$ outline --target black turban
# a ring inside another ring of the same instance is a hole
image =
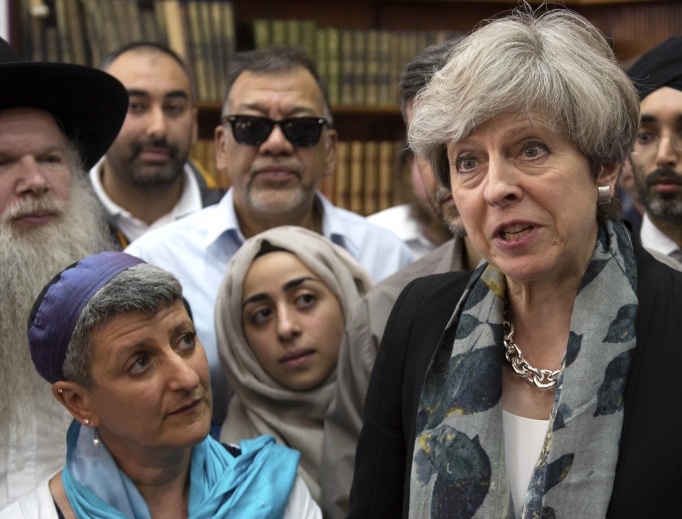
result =
[[[660,44],[642,56],[628,71],[628,75],[633,81],[641,100],[654,91],[665,86],[682,91],[682,37],[673,37]]]

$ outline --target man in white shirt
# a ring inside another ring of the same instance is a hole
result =
[[[190,149],[197,137],[197,110],[194,106],[195,94],[187,67],[178,55],[166,46],[154,43],[135,42],[116,50],[105,59],[100,68],[118,79],[127,89],[130,100],[128,114],[119,134],[101,162],[91,169],[90,176],[95,192],[105,208],[110,226],[123,247],[146,232],[160,227],[220,200],[225,191],[218,190],[214,181],[188,160]]]
[[[642,56],[628,71],[638,91],[641,104],[641,126],[631,156],[637,191],[641,202],[646,209],[640,231],[642,243],[646,248],[669,256],[682,262],[682,36],[669,39]]]
[[[33,302],[48,281],[70,264],[86,256],[112,247],[101,209],[88,184],[84,169],[96,163],[115,138],[124,120],[128,101],[126,91],[119,82],[101,71],[76,65],[22,62],[7,43],[0,39],[0,72],[4,80],[0,84],[0,295],[0,384],[3,394],[0,400],[0,508],[30,492],[65,464],[65,436],[72,418],[52,395],[51,386],[37,374],[28,351],[27,324]]]
[[[229,261],[246,239],[268,229],[283,225],[298,225],[318,232],[344,248],[366,268],[376,282],[410,263],[413,255],[394,233],[369,223],[359,215],[335,207],[316,190],[322,178],[332,174],[335,168],[337,134],[331,127],[333,122],[326,87],[319,77],[314,64],[303,50],[284,47],[271,47],[238,54],[232,64],[223,107],[223,124],[215,129],[217,168],[228,173],[232,187],[219,203],[142,237],[131,245],[126,251],[173,273],[183,283],[184,294],[191,306],[198,335],[208,355],[214,401],[213,423],[222,424],[226,410],[229,391],[218,361],[214,325],[214,306],[218,288]]]

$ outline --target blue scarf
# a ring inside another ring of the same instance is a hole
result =
[[[191,461],[188,512],[189,519],[203,519],[237,517],[279,519],[283,516],[296,475],[300,453],[277,444],[270,435],[240,442],[241,455],[234,457],[219,443],[209,436],[193,448]],[[102,443],[98,446],[93,446],[94,430],[82,427],[74,420],[67,433],[67,463],[62,473],[63,484],[71,506],[79,519],[151,519],[149,508],[132,481],[117,466],[106,446]]]

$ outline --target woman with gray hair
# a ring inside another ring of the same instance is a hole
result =
[[[232,517],[318,519],[322,516],[301,479],[296,474],[300,454],[265,436],[240,442],[240,447],[221,445],[210,437],[211,397],[208,364],[191,319],[183,303],[181,286],[171,274],[127,254],[107,252],[84,258],[55,277],[40,294],[30,315],[28,333],[31,356],[39,374],[51,384],[54,397],[75,417],[67,435],[67,466],[35,490],[0,512],[0,518],[73,519],[227,518]]]
[[[678,383],[668,370],[682,362],[682,323],[678,316],[682,297],[682,275],[655,260],[642,248],[638,236],[619,219],[619,207],[613,195],[618,173],[632,146],[639,124],[638,96],[601,33],[579,15],[562,9],[539,15],[521,10],[483,26],[456,46],[448,63],[417,97],[408,135],[416,153],[429,160],[439,181],[451,188],[469,238],[484,258],[472,274],[450,273],[418,279],[403,291],[388,322],[367,394],[364,426],[359,442],[349,517],[530,518],[666,517],[676,515],[682,456],[682,417]]]

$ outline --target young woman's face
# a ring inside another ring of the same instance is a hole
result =
[[[322,383],[336,365],[340,343],[344,332],[344,318],[338,299],[325,283],[293,254],[286,252],[272,252],[257,258],[251,266],[244,280],[242,296],[242,324],[249,345],[264,369],[272,378],[287,388],[298,391],[310,390]]]

